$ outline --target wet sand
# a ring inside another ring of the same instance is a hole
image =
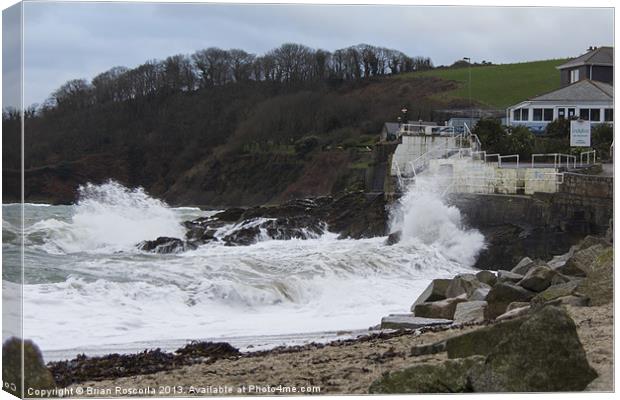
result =
[[[430,344],[480,327],[480,324],[466,327],[445,329],[420,333],[410,332],[392,337],[378,337],[332,343],[327,345],[313,345],[246,354],[236,358],[216,360],[212,363],[198,364],[158,373],[73,385],[74,390],[80,388],[84,396],[88,395],[87,390],[100,395],[118,395],[118,387],[125,395],[149,389],[148,395],[174,396],[228,394],[232,395],[247,394],[305,394],[300,390],[318,390],[323,394],[365,394],[372,382],[384,373],[424,362],[441,362],[447,358],[446,352],[416,357],[410,355],[411,346]],[[594,307],[566,307],[575,322],[589,362],[600,376],[587,389],[598,391],[613,391],[613,304]],[[287,390],[295,388],[297,392],[277,392],[280,384]]]

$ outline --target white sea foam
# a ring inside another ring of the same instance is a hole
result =
[[[34,245],[26,256],[26,285],[24,291],[24,336],[36,341],[46,351],[138,342],[157,343],[164,340],[237,337],[366,328],[379,322],[381,317],[389,313],[407,311],[411,303],[432,279],[468,271],[475,255],[482,247],[482,235],[461,227],[459,211],[444,204],[437,194],[411,191],[401,201],[392,224],[403,231],[403,241],[393,246],[385,245],[385,238],[338,240],[337,235],[328,233],[310,240],[262,241],[250,246],[227,247],[218,242],[202,246],[194,251],[169,255],[151,254],[132,250],[137,242],[159,236],[183,237],[184,232],[180,222],[190,216],[209,215],[193,209],[175,209],[139,190],[131,190],[113,182],[102,185],[87,185],[82,189],[79,203],[72,207],[37,208],[37,214],[26,206],[26,214],[31,216],[26,235]],[[219,234],[228,233],[233,226],[227,226]]]

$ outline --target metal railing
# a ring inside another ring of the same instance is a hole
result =
[[[580,153],[580,166],[582,166],[584,165],[584,161],[583,163],[584,156],[586,156],[586,165],[590,165],[590,154],[594,155],[593,156],[593,162],[595,165],[596,161],[596,150],[590,150],[592,151],[588,151]]]
[[[508,159],[515,158],[516,160],[516,167],[518,170],[519,166],[519,162],[520,158],[518,154],[513,154],[511,155],[502,155],[504,156],[499,155],[498,158],[498,167],[501,168],[502,168],[502,160],[504,159]]]
[[[545,158],[554,157],[554,168],[558,168],[564,165],[563,158],[565,159],[566,167],[570,169],[570,162],[572,159],[573,168],[576,168],[577,164],[577,156],[560,153],[539,153],[535,154],[532,154],[531,159],[531,167],[535,169],[535,162],[536,158],[540,158],[547,157]]]

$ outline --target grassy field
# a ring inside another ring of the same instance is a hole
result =
[[[551,91],[560,87],[560,73],[555,67],[565,62],[564,59],[508,64],[471,67],[471,99],[489,108],[501,109],[537,95]],[[449,99],[455,98],[468,99],[468,89],[469,67],[452,69],[441,69],[398,75],[396,79],[404,79],[422,76],[433,76],[456,81],[460,83],[457,89],[437,95],[438,98]]]

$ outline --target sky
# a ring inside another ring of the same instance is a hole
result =
[[[397,49],[411,56],[431,57],[435,65],[449,64],[464,57],[471,57],[472,61],[488,61],[504,63],[579,56],[591,45],[613,45],[613,9],[606,8],[437,7],[409,6],[264,5],[129,3],[33,3],[24,4],[24,101],[26,105],[43,102],[51,92],[69,79],[80,78],[90,79],[114,66],[134,67],[150,59],[161,59],[174,54],[190,54],[197,50],[213,46],[224,48],[240,48],[259,55],[286,42],[295,42],[331,51],[351,45],[365,43]],[[16,64],[4,65],[6,75]],[[3,30],[12,25],[4,17]],[[8,51],[3,44],[3,54]]]

